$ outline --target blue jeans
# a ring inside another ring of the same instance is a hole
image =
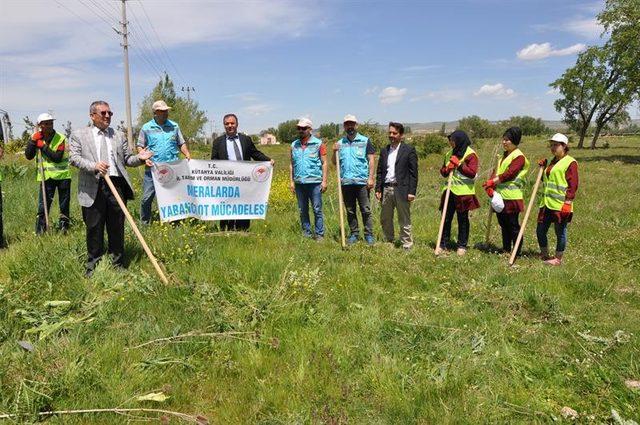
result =
[[[306,236],[311,236],[311,226],[309,214],[309,202],[311,202],[314,214],[315,222],[315,235],[319,237],[323,237],[325,233],[322,206],[321,183],[301,184],[296,183],[295,188],[303,234]]]
[[[152,176],[151,169],[150,167],[146,167],[143,182],[143,192],[141,201],[140,218],[141,221],[146,224],[150,223],[151,219],[151,213],[152,205],[155,195],[155,189]]]
[[[540,248],[543,249],[548,248],[548,244],[547,233],[552,223],[553,223],[555,232],[557,239],[556,248],[556,252],[564,252],[566,247],[567,239],[567,228],[568,222],[565,221],[561,223],[554,222],[553,212],[547,209],[546,208],[542,221],[538,222],[536,232],[537,237]]]

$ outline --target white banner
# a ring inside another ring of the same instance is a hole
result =
[[[265,219],[272,178],[272,166],[268,162],[218,161],[193,159],[189,161],[185,160],[168,163],[159,163],[151,167],[161,221],[172,221],[192,217],[207,220],[259,219]]]

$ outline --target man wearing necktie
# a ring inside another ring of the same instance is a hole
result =
[[[90,107],[90,118],[93,125],[75,131],[71,137],[69,163],[79,169],[78,182],[78,198],[86,228],[86,241],[88,254],[86,266],[86,275],[90,276],[104,253],[104,231],[106,226],[108,241],[108,252],[114,265],[118,267],[124,267],[124,225],[125,217],[103,176],[108,174],[123,201],[133,199],[133,189],[125,166],[139,166],[153,156],[153,152],[143,149],[136,155],[132,153],[124,135],[110,127],[111,118],[113,114],[107,102],[95,100]]]
[[[219,137],[213,141],[211,159],[216,160],[245,161],[253,160],[258,161],[270,161],[273,167],[274,161],[256,148],[251,138],[243,134],[237,133],[238,121],[236,114],[228,114],[223,117],[223,124],[225,128],[225,135]],[[250,226],[250,220],[220,220],[220,229],[224,231],[231,230],[240,230],[247,231]]]

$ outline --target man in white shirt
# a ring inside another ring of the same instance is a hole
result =
[[[413,245],[411,229],[410,204],[415,200],[418,178],[417,152],[413,146],[404,143],[404,126],[400,123],[390,121],[388,129],[389,145],[381,149],[380,158],[378,163],[375,194],[377,199],[382,202],[380,218],[385,240],[394,243],[394,225],[393,220],[394,210],[397,210],[400,230],[400,242],[405,250],[411,249]]]
[[[108,103],[104,101],[94,101],[90,107],[90,118],[93,125],[75,131],[71,137],[69,163],[79,169],[78,180],[78,200],[82,208],[83,220],[86,226],[86,239],[88,255],[86,266],[86,275],[91,276],[94,269],[104,253],[104,231],[106,226],[108,240],[108,251],[115,266],[124,267],[124,215],[103,176],[108,174],[123,201],[133,199],[133,190],[125,166],[139,166],[154,153],[143,148],[137,155],[132,153],[124,135],[110,127],[111,118],[113,114]]]

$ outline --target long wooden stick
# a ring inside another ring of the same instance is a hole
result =
[[[54,411],[37,412],[36,415],[40,417],[45,416],[79,414],[108,413],[113,413],[118,414],[130,412],[157,413],[174,416],[184,421],[197,424],[203,424],[208,423],[205,417],[186,414],[179,412],[171,411],[163,409],[145,408],[99,408],[95,409],[64,410]],[[1,414],[0,419],[11,419],[26,416],[25,414]]]
[[[451,189],[453,173],[453,170],[449,172],[447,187],[446,189],[444,202],[442,211],[442,215],[439,228],[439,231],[434,252],[438,256],[441,252],[440,243],[441,243],[448,205]]]
[[[43,153],[40,149],[38,162],[39,166],[39,170],[41,178],[41,190],[44,209],[45,221],[45,230],[49,232],[49,224],[48,201],[46,191],[45,179],[45,175],[43,161]]]
[[[536,197],[537,192],[545,167],[541,166],[538,173],[531,195],[530,199],[524,218],[511,255],[509,261],[509,265],[511,266],[514,264],[520,243],[521,243],[526,225]]]
[[[130,214],[108,174],[103,174],[103,176],[120,207],[132,228],[136,236],[140,242],[144,250],[162,281],[166,284],[169,284],[168,280],[164,274],[157,261],[139,230],[133,218]]]
[[[341,183],[340,160],[340,156],[339,151],[335,151],[336,159],[337,184],[338,191],[339,205],[339,219],[340,223],[341,243],[342,248],[346,248],[346,242],[344,224],[343,197],[341,187],[342,187]]]
[[[486,225],[485,244],[487,246],[488,246],[490,242],[491,224],[493,214],[493,210],[490,204],[489,211]],[[497,174],[498,166],[499,168],[500,159],[500,155],[495,155],[497,156],[496,163],[493,173]]]

